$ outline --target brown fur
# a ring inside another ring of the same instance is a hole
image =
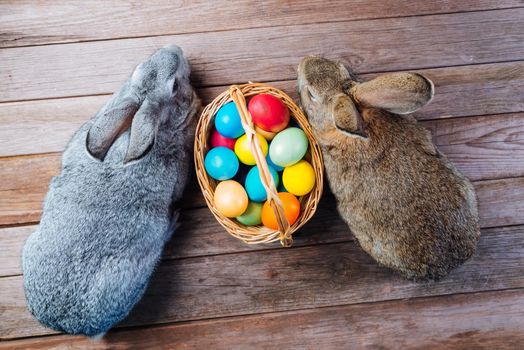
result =
[[[409,116],[400,116],[372,106],[357,103],[348,107],[342,125],[348,125],[347,129],[339,125],[340,103],[341,94],[349,96],[352,103],[358,100],[372,100],[384,92],[371,90],[356,98],[354,94],[362,85],[339,63],[319,58],[307,57],[299,67],[299,87],[302,104],[307,113],[323,152],[327,176],[331,189],[337,200],[338,209],[365,251],[380,263],[398,271],[408,278],[421,279],[439,279],[469,258],[475,250],[480,234],[476,198],[471,184],[432,143],[430,133]],[[433,87],[430,81],[418,75],[404,74],[405,85],[398,75],[394,76],[391,84],[387,84],[388,76],[380,77],[380,85],[397,101],[385,102],[397,109],[407,110],[424,105],[433,97]]]

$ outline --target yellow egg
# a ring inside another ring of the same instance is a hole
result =
[[[214,203],[216,208],[224,216],[232,218],[242,215],[246,211],[248,204],[248,197],[246,192],[240,183],[232,180],[226,180],[228,181],[223,181],[218,184],[215,190],[214,197]]]
[[[236,141],[234,149],[235,153],[240,161],[244,164],[249,165],[255,165],[256,163],[254,156],[250,150],[247,135],[243,135]],[[256,134],[260,144],[264,156],[266,156],[268,152],[268,144],[265,138],[261,134]]]
[[[313,167],[306,160],[301,160],[295,164],[287,167],[284,169],[282,177],[283,184],[285,188],[288,192],[293,194],[297,196],[302,196],[310,192],[313,188],[315,184],[315,175]]]

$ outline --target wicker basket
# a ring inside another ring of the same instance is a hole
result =
[[[280,90],[262,83],[249,83],[242,85],[234,85],[218,96],[208,105],[203,110],[196,131],[194,153],[197,178],[208,206],[219,223],[233,236],[249,244],[267,243],[279,240],[283,246],[292,246],[292,234],[309,220],[315,212],[323,191],[323,161],[319,146],[314,138],[310,124],[300,109],[287,94]],[[222,106],[230,101],[234,101],[241,117],[242,125],[248,138],[249,145],[260,171],[261,181],[267,193],[267,198],[276,216],[279,229],[273,230],[263,226],[244,226],[234,219],[223,216],[214,206],[214,191],[218,182],[208,175],[204,167],[204,158],[209,149],[208,140],[213,127],[215,114]],[[301,207],[300,215],[294,224],[290,225],[284,214],[283,206],[279,198],[265,159],[255,134],[254,126],[251,116],[246,107],[246,97],[262,93],[271,94],[281,99],[289,109],[291,117],[295,119],[307,136],[309,143],[309,160],[315,172],[316,182],[312,191],[306,195],[299,198]]]

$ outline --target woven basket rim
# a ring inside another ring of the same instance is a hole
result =
[[[320,148],[314,137],[312,129],[305,115],[294,101],[283,91],[267,84],[250,82],[242,85],[232,85],[225,91],[220,94],[202,110],[196,129],[194,148],[195,172],[206,203],[216,219],[226,230],[229,234],[248,244],[271,243],[279,240],[283,246],[290,246],[292,242],[292,234],[306,223],[315,213],[323,191],[323,160]],[[223,105],[231,101],[235,102],[240,113],[244,130],[248,136],[249,144],[261,173],[261,180],[268,194],[268,200],[277,218],[279,229],[273,230],[263,226],[246,226],[241,224],[233,218],[228,218],[222,215],[215,207],[213,198],[215,189],[218,182],[210,177],[204,169],[204,159],[207,152],[210,148],[208,142],[210,133],[213,128],[215,114]],[[285,217],[282,205],[277,195],[277,191],[267,169],[267,163],[258,143],[258,139],[254,135],[254,126],[250,115],[245,106],[245,98],[262,93],[270,94],[281,99],[290,111],[291,118],[295,120],[305,133],[309,143],[309,161],[314,170],[316,179],[313,191],[299,198],[301,208],[299,216],[294,224],[290,225]],[[264,178],[265,171],[268,177]]]

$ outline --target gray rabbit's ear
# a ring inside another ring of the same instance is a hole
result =
[[[344,94],[337,94],[333,100],[333,117],[336,128],[340,130],[353,136],[358,136],[365,137],[363,130],[363,125],[362,118],[359,112],[350,97]]]
[[[122,132],[128,128],[131,123],[132,118],[138,109],[139,105],[135,99],[129,97],[123,98],[118,101],[118,96],[115,96],[98,114],[94,119],[93,123],[88,131],[86,143],[87,149],[92,156],[102,161],[106,155],[113,142]]]
[[[406,114],[414,112],[428,103],[432,100],[434,93],[434,85],[432,81],[419,74],[402,72],[385,74],[366,82],[352,86],[350,93],[359,105],[387,110],[387,111],[398,114]]]
[[[150,150],[154,143],[158,127],[159,116],[154,114],[159,108],[155,107],[154,103],[146,99],[138,111],[133,119],[130,132],[129,144],[125,158],[124,163],[139,159],[145,155]]]

